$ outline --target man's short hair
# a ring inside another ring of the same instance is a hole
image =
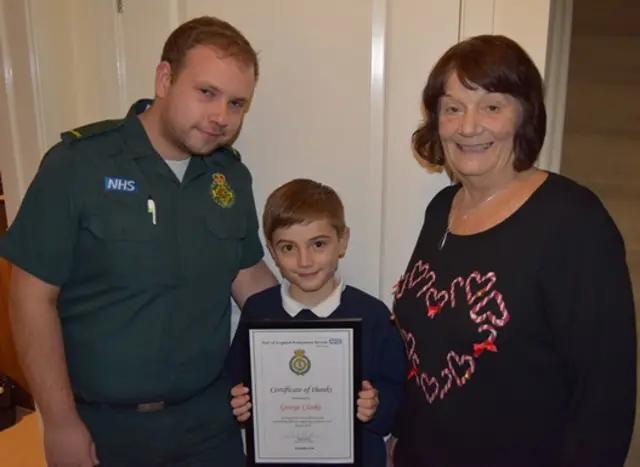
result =
[[[227,22],[217,18],[208,16],[203,16],[187,21],[174,30],[165,42],[160,60],[169,63],[174,77],[178,75],[183,67],[187,55],[190,50],[198,46],[208,46],[213,48],[225,57],[233,57],[246,66],[253,68],[256,80],[259,75],[259,67],[257,53],[244,35],[237,29]]]

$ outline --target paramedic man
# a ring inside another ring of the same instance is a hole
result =
[[[98,122],[62,134],[62,141],[49,150],[25,196],[15,221],[0,243],[0,254],[14,264],[11,294],[13,328],[18,352],[43,419],[45,451],[50,467],[116,466],[120,467],[225,465],[231,467],[244,465],[240,434],[227,399],[231,388],[222,370],[230,338],[230,295],[241,308],[247,297],[277,283],[264,261],[249,172],[228,144],[238,131],[258,78],[258,61],[252,46],[232,25],[214,18],[202,17],[183,24],[169,36],[155,74],[155,101],[137,101],[123,120]]]

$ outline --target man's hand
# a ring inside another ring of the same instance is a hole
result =
[[[232,388],[231,393],[232,398],[231,405],[234,415],[239,422],[244,422],[250,418],[251,414],[250,410],[252,406],[250,402],[249,389],[241,384],[238,384]]]
[[[378,391],[372,386],[370,382],[365,380],[362,384],[362,390],[358,393],[357,408],[357,418],[363,422],[369,422],[374,416],[379,404]]]
[[[99,464],[96,453],[96,449],[88,430],[77,415],[67,421],[58,423],[44,423],[44,444],[46,460],[48,467],[92,467]]]
[[[240,309],[242,309],[246,301],[250,296],[268,288],[278,284],[277,280],[267,265],[261,260],[255,265],[245,269],[241,269],[237,274],[232,284],[231,293],[234,300]]]

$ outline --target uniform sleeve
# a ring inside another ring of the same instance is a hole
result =
[[[392,430],[395,424],[397,415],[404,398],[405,370],[405,357],[404,348],[399,331],[390,319],[385,319],[379,326],[378,365],[376,373],[373,377],[371,383],[378,390],[379,406],[372,420],[364,425],[366,429],[382,436],[388,435]],[[385,307],[384,313],[390,315],[385,305],[381,303],[381,307]]]
[[[247,232],[244,240],[242,257],[240,263],[240,269],[246,269],[253,266],[263,258],[264,254],[264,250],[259,235],[259,223],[256,209],[255,200],[252,187],[252,181],[250,176],[249,185],[249,195],[250,201],[248,205],[246,216],[247,216]]]
[[[627,454],[634,425],[636,393],[636,335],[634,305],[623,240],[616,226],[599,200],[595,199],[591,206],[574,216],[570,226],[554,234],[561,239],[552,249],[542,272],[542,292],[546,315],[552,334],[565,365],[571,398],[569,428],[566,434],[562,467],[622,467]]]
[[[240,319],[226,359],[225,368],[233,386],[241,383],[248,384],[249,368],[249,348],[247,324],[247,320],[250,320],[255,314],[254,310],[256,309],[254,296],[250,296],[246,301],[242,313],[240,313]]]
[[[15,219],[7,232],[0,241],[0,256],[39,279],[52,285],[60,287],[68,278],[71,268],[73,251],[78,231],[78,201],[73,194],[74,188],[75,171],[72,155],[68,147],[60,144],[53,147],[44,157],[39,168],[24,197]]]

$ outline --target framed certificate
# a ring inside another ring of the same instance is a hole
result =
[[[361,435],[356,416],[357,408],[356,403],[361,384],[361,320],[341,320],[324,319],[320,320],[263,321],[247,322],[249,366],[249,386],[253,412],[246,429],[248,465],[284,466],[288,464],[346,466],[361,466]]]

